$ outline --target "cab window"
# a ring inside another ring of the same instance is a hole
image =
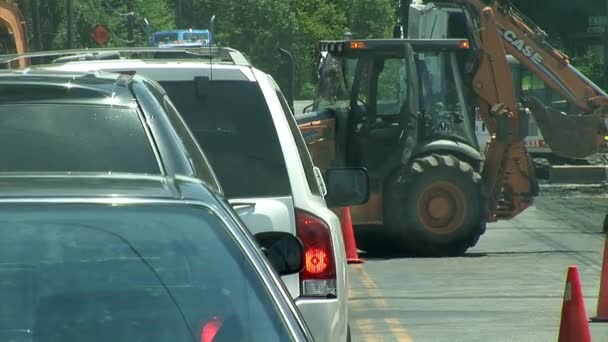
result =
[[[408,95],[406,81],[406,60],[402,58],[388,58],[381,61],[377,84],[378,85],[376,106],[378,115],[390,115],[399,114],[404,103],[406,103]]]

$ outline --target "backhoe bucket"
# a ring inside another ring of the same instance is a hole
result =
[[[535,98],[531,97],[526,101],[526,105],[530,110],[537,124],[544,139],[551,149],[554,154],[568,158],[584,158],[596,153],[604,143],[604,115],[605,109],[599,109],[592,113],[576,115],[568,115],[545,105]]]

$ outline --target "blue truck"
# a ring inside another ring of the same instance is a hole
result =
[[[213,44],[212,36],[209,30],[205,29],[176,29],[178,30],[162,31],[153,33],[150,37],[150,45],[153,47],[174,47],[178,46],[181,47],[188,46],[195,47],[208,46]]]

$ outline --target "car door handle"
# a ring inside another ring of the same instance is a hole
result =
[[[255,208],[256,203],[240,202],[234,202],[236,203],[231,203],[232,207],[236,210],[243,209],[251,208]]]

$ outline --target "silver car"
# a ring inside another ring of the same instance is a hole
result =
[[[262,233],[255,241],[226,201],[208,189],[200,180],[184,177],[149,176],[129,174],[67,174],[0,174],[0,316],[0,341],[70,342],[121,341],[213,342],[232,341],[313,341],[293,301],[272,266],[281,274],[298,273],[302,266],[301,242],[292,234],[276,232]]]

